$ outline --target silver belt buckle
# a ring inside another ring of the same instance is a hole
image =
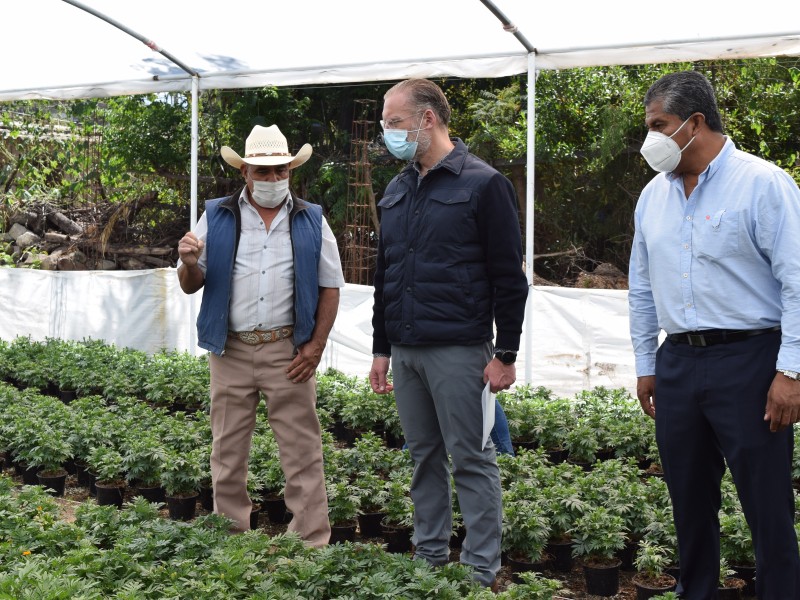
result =
[[[704,334],[692,334],[687,334],[687,339],[690,346],[706,347],[707,345]]]

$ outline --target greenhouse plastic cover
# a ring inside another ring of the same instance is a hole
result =
[[[495,77],[528,72],[529,49],[536,49],[536,69],[547,69],[800,54],[800,4],[795,0],[772,0],[753,5],[713,1],[673,0],[663,5],[646,5],[637,0],[539,2],[532,0],[408,0],[401,3],[370,0],[294,0],[290,2],[239,0],[230,4],[191,0],[20,0],[3,3],[3,30],[0,40],[2,63],[0,99],[101,97],[139,93],[190,90],[190,73],[198,73],[200,89],[309,85],[392,80],[413,77]],[[82,9],[80,5],[109,19],[111,23]],[[499,12],[507,21],[505,28],[494,12]]]
[[[74,272],[0,268],[0,339],[10,341],[19,335],[42,341],[49,338],[77,340],[100,339],[120,347],[129,347],[152,353],[164,348],[185,351],[198,355],[206,352],[196,346],[195,320],[203,291],[190,296],[181,292],[175,268],[134,271],[82,271]],[[522,347],[517,362],[518,382],[544,386],[565,398],[598,385],[635,391],[636,378],[628,324],[627,291],[533,286],[528,297],[533,306],[524,328],[532,327],[532,348]],[[351,375],[367,377],[372,361],[371,349],[372,287],[348,284],[342,291],[340,309],[319,369],[332,367]],[[525,380],[526,363],[531,366],[531,379]]]

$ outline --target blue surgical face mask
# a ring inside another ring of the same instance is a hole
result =
[[[394,129],[384,129],[383,135],[385,144],[390,153],[399,159],[408,161],[414,157],[417,150],[419,133],[423,129],[420,127],[414,130]],[[416,131],[417,135],[415,141],[411,142],[407,140],[408,134]],[[420,122],[420,126],[424,117],[424,113]]]

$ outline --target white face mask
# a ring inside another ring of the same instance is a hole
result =
[[[675,132],[670,136],[654,131],[649,131],[641,148],[640,152],[648,163],[651,168],[660,172],[670,172],[677,168],[681,158],[682,152],[695,140],[694,135],[687,144],[682,148],[671,138],[677,134],[688,121],[688,117]]]
[[[253,188],[251,195],[254,201],[260,206],[264,208],[274,208],[283,202],[289,194],[289,178],[273,182],[267,181],[253,181]]]

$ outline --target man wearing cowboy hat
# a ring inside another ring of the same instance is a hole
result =
[[[255,126],[246,141],[244,158],[227,146],[220,153],[227,163],[239,169],[247,184],[230,197],[209,200],[195,229],[180,240],[178,275],[182,290],[189,294],[205,288],[197,321],[198,345],[210,351],[212,452],[211,465],[215,512],[232,518],[234,530],[249,530],[251,503],[246,487],[250,444],[256,420],[260,392],[266,397],[270,425],[278,444],[286,484],[284,498],[293,518],[287,529],[297,532],[310,546],[324,546],[330,537],[320,427],[316,411],[315,372],[337,313],[340,287],[345,286],[335,239],[319,207],[293,196],[289,190],[290,171],[306,162],[313,151],[307,143],[293,156],[276,124],[269,127]]]

